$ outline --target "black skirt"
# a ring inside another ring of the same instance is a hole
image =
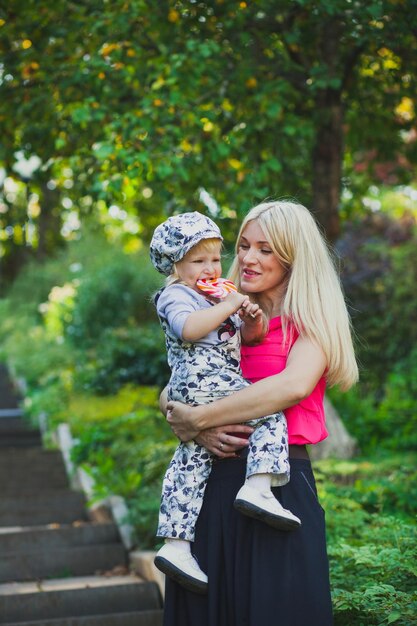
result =
[[[233,508],[234,499],[245,478],[246,458],[222,460],[215,462],[207,485],[202,509],[198,520],[193,551],[202,569],[207,573],[209,580],[208,595],[202,596],[186,591],[176,583],[167,579],[165,601],[164,626],[329,626],[333,625],[325,534],[324,512],[318,501],[310,461],[301,459],[291,459],[291,478],[288,485],[272,489],[282,504],[302,520],[301,528],[290,532],[278,531],[259,521],[246,517]]]

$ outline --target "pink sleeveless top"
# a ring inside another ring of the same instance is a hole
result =
[[[298,337],[298,333],[294,330],[292,338],[283,345],[283,335],[280,316],[271,319],[268,333],[261,344],[254,346],[241,346],[241,365],[243,376],[253,383],[263,378],[277,374],[285,369],[288,355],[292,346]],[[311,394],[300,403],[284,410],[288,426],[289,443],[300,445],[317,443],[327,437],[328,433],[326,428],[323,401],[326,384],[323,376]]]

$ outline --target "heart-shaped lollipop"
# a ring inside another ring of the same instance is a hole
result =
[[[229,280],[221,278],[217,278],[215,279],[200,279],[195,283],[198,289],[210,296],[220,299],[225,298],[229,293],[238,291],[233,282]]]

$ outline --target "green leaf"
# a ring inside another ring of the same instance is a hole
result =
[[[78,124],[82,124],[90,120],[91,116],[91,111],[90,107],[81,105],[73,110],[71,114],[72,119],[74,123]]]
[[[270,158],[267,162],[268,166],[271,170],[275,172],[279,172],[282,170],[282,166],[280,162],[275,158]]]
[[[402,618],[402,614],[400,612],[396,611],[390,613],[387,618],[387,623],[390,624],[395,622]]]
[[[108,157],[114,153],[114,146],[109,144],[98,144],[100,145],[94,147],[93,149],[95,154],[98,159],[103,160],[107,159]]]

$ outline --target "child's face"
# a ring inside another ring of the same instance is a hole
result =
[[[221,261],[221,242],[217,245],[212,245],[208,248],[201,246],[197,246],[193,248],[184,256],[182,260],[176,263],[177,274],[182,281],[192,288],[197,290],[196,283],[199,279],[214,279],[220,277],[222,272]]]

